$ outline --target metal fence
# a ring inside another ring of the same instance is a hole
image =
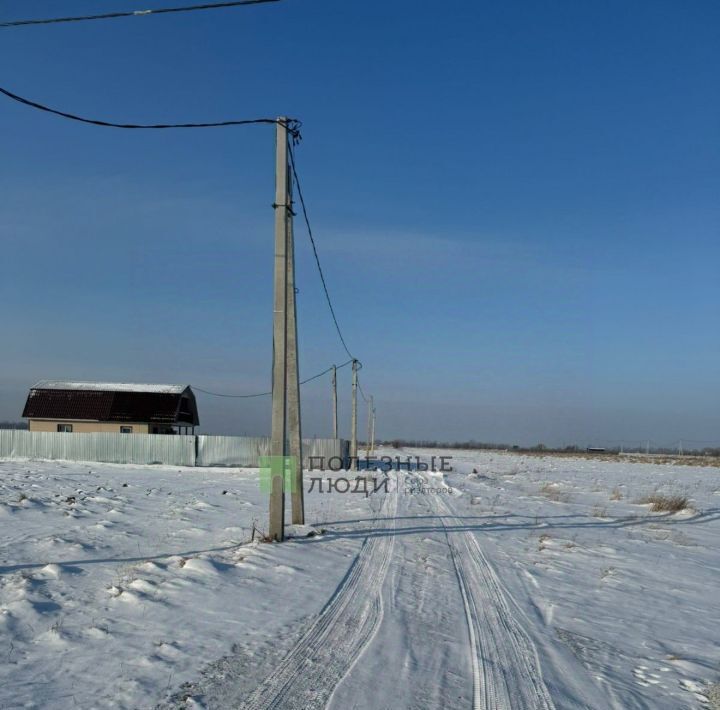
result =
[[[110,433],[67,433],[14,431],[6,430],[0,432],[0,456],[10,458],[34,458],[115,463],[150,464],[161,464],[191,466],[195,466],[195,436],[179,436]]]
[[[238,466],[257,467],[260,456],[268,455],[270,451],[270,439],[266,437],[245,437],[213,436],[199,435],[198,440],[196,466]],[[303,466],[309,469],[311,456],[316,459],[313,463],[316,467],[327,466],[330,458],[340,457],[344,463],[348,459],[349,449],[348,442],[340,439],[304,439],[303,444]],[[334,467],[339,468],[334,461]]]
[[[196,465],[203,466],[242,466],[251,467],[258,466],[259,456],[269,455],[270,439],[266,437],[241,437],[198,435],[197,440],[197,450]]]
[[[31,458],[112,463],[155,464],[190,466],[225,466],[258,467],[260,457],[269,453],[270,440],[266,437],[250,437],[132,434],[106,433],[72,433],[32,432],[20,430],[0,430],[0,458]],[[319,468],[321,460],[325,467],[331,458],[339,457],[346,462],[348,457],[348,442],[340,439],[308,439],[303,441],[304,465],[308,469],[311,457],[317,457],[313,463]]]

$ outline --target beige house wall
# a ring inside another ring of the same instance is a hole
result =
[[[29,430],[32,432],[57,432],[58,424],[71,424],[73,428],[73,433],[91,433],[95,432],[116,433],[120,433],[120,426],[132,426],[132,433],[148,434],[151,430],[152,425],[146,423],[118,422],[81,421],[65,420],[51,420],[29,419]]]

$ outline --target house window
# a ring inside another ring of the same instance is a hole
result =
[[[154,426],[152,429],[152,433],[154,434],[158,434],[159,432],[159,430],[157,426]]]
[[[73,426],[70,424],[58,424],[57,427],[57,432],[64,433],[71,433],[73,430]]]
[[[133,433],[133,427],[131,426],[120,426],[120,433],[129,434]]]

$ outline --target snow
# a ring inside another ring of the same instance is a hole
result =
[[[543,676],[557,707],[581,707],[600,692],[593,707],[634,708],[673,708],[706,707],[707,691],[720,677],[717,641],[720,636],[720,606],[715,595],[720,579],[720,474],[717,468],[600,461],[584,458],[561,458],[453,451],[452,472],[445,475],[446,482],[464,494],[451,500],[458,516],[465,516],[511,598],[520,608],[541,657]],[[639,502],[653,493],[688,496],[691,508],[677,513],[653,513]]]
[[[195,679],[203,666],[226,655],[239,642],[250,656],[283,628],[318,612],[327,601],[328,591],[339,583],[363,541],[338,539],[323,546],[322,552],[300,544],[270,545],[249,542],[256,524],[262,533],[266,518],[266,496],[259,491],[259,472],[255,469],[207,469],[26,461],[0,461],[0,639],[0,707],[61,708],[141,708],[153,706],[183,682]],[[371,513],[364,496],[354,495],[349,506],[342,496],[306,495],[308,511],[319,528],[333,513],[335,502],[354,515]]]
[[[89,382],[54,380],[42,380],[33,385],[32,390],[41,389],[46,390],[50,389],[61,390],[79,390],[125,392],[160,393],[163,394],[182,394],[188,387],[188,385],[172,384],[152,384],[130,383],[102,382]]]
[[[392,473],[388,494],[306,492],[307,526],[289,526],[290,541],[281,545],[257,542],[268,513],[257,470],[156,467],[28,461],[0,461],[0,655],[0,707],[59,708],[353,708],[668,708],[711,708],[720,682],[720,606],[716,601],[720,572],[720,479],[716,468],[484,452],[387,450],[387,455],[452,456],[452,472]],[[640,501],[655,494],[688,496],[688,509],[675,513],[655,513]]]

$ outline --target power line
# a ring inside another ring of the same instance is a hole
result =
[[[315,259],[323,288],[333,321],[339,337],[345,351],[351,359],[356,359],[350,351],[343,336],[331,299],[319,257],[303,194],[295,162],[294,151],[291,146],[289,151],[290,161],[293,176],[301,206],[304,219],[311,243]]]
[[[305,201],[303,195],[299,177],[296,166],[293,147],[291,145],[289,151],[290,162],[292,173],[308,234],[310,239],[315,260],[329,309],[339,338],[345,351],[352,361],[357,360],[359,367],[358,369],[362,369],[362,363],[353,356],[348,347],[340,327],[332,301],[329,292],[319,256]],[[364,391],[358,378],[358,388],[365,403],[368,404],[369,400]]]
[[[259,393],[239,395],[219,393],[206,390],[193,385],[191,385],[196,391],[213,396],[228,398],[254,398],[272,395],[271,391]],[[299,384],[303,385],[319,378],[335,369],[341,369],[352,363],[352,360],[349,360],[338,366],[332,366],[300,382]]]
[[[4,22],[0,23],[0,28],[8,28],[21,26],[54,24],[135,17],[215,9],[222,9],[250,5],[254,5],[281,1],[279,0],[237,0],[230,2],[209,3],[179,7],[115,12],[91,15],[40,19],[21,20]]]
[[[242,395],[227,394],[214,392],[203,389],[193,385],[190,386],[194,389],[193,390],[209,395],[217,397],[230,398],[254,398],[259,397],[268,396],[272,394],[270,391],[266,392]]]
[[[367,404],[369,403],[369,399],[365,394],[363,390],[362,386],[358,378],[358,388],[365,403]]]
[[[352,363],[352,360],[349,360],[338,366],[332,366],[328,368],[322,372],[315,375],[307,379],[300,382],[299,384],[303,385],[320,377],[332,371],[334,367],[337,371],[337,369],[341,369]]]
[[[278,118],[265,118],[230,120],[215,122],[193,123],[143,124],[123,123],[106,121],[88,118],[49,107],[45,105],[20,96],[0,86],[0,93],[13,100],[29,107],[75,121],[98,126],[125,129],[165,129],[188,128],[202,128],[223,127],[256,124],[279,124]],[[294,119],[288,119],[288,129],[295,141],[299,139],[300,122]]]

